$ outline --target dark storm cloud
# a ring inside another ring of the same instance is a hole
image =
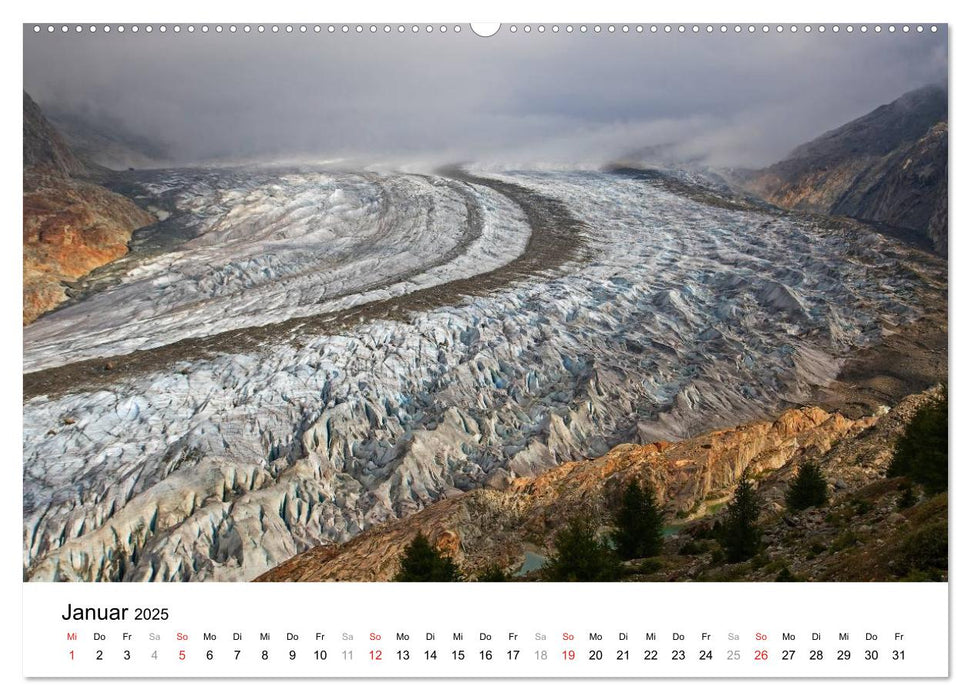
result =
[[[45,109],[79,114],[167,144],[173,157],[182,163],[219,159],[356,158],[368,161],[471,159],[508,162],[602,161],[652,144],[674,144],[680,156],[700,157],[719,165],[760,165],[780,158],[792,147],[923,84],[947,80],[947,32],[790,34],[720,35],[502,33],[487,39],[464,33],[349,34],[131,33],[35,34],[26,27],[24,51],[24,87]]]

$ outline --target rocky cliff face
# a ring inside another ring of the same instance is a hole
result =
[[[77,157],[43,115],[37,104],[25,92],[24,97],[23,137],[24,141],[23,206],[24,223],[23,234],[23,321],[25,325],[66,299],[64,284],[75,280],[94,269],[126,254],[128,241],[133,230],[153,222],[155,218],[126,198],[88,180],[97,173],[97,166],[90,166]]]
[[[763,170],[741,175],[742,184],[774,204],[787,208],[845,216],[888,225],[905,238],[909,234],[941,254],[947,252],[947,227],[948,97],[944,87],[928,86],[904,95],[895,101],[795,149],[788,158]]]
[[[744,471],[761,483],[766,517],[779,517],[785,482],[797,465],[808,456],[821,460],[825,473],[836,489],[856,488],[883,477],[890,454],[890,446],[905,424],[905,419],[923,399],[914,396],[903,401],[898,408],[855,420],[814,407],[787,410],[774,421],[753,422],[732,429],[715,431],[681,442],[618,446],[601,458],[563,464],[536,477],[512,479],[504,488],[478,490],[431,505],[419,513],[369,530],[344,545],[319,547],[300,554],[259,577],[258,581],[389,580],[395,573],[403,549],[420,530],[468,572],[481,571],[493,563],[515,572],[529,557],[544,556],[556,531],[575,514],[584,513],[605,525],[624,485],[635,476],[652,482],[670,521],[680,527],[699,523],[727,500]]]

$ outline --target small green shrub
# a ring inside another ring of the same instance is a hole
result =
[[[830,547],[830,551],[834,553],[856,545],[858,541],[856,534],[849,530],[844,530],[835,538]]]
[[[935,522],[918,529],[904,538],[898,550],[894,569],[898,575],[907,575],[923,572],[933,580],[941,580],[948,567],[948,528],[946,522]]]
[[[679,554],[684,555],[699,555],[706,551],[706,549],[702,544],[695,540],[690,540],[682,545],[679,550]]]
[[[476,581],[481,582],[506,582],[509,580],[503,568],[496,564],[492,564],[476,576]]]
[[[907,510],[917,504],[917,498],[913,488],[912,484],[908,481],[901,491],[896,504],[898,510]]]

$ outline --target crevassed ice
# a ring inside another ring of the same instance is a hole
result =
[[[375,523],[406,514],[454,492],[540,471],[557,462],[602,454],[614,442],[679,437],[765,415],[784,402],[803,400],[814,386],[834,378],[841,354],[879,338],[883,326],[907,322],[919,313],[916,290],[922,260],[875,234],[818,229],[796,217],[717,209],[620,176],[592,173],[505,173],[500,176],[565,202],[589,227],[591,261],[565,269],[560,277],[528,280],[463,305],[415,314],[411,323],[376,321],[305,344],[193,362],[100,391],[31,400],[24,405],[25,571],[33,579],[247,580],[316,543],[346,540]]]
[[[522,213],[511,201],[490,189],[436,176],[358,174],[241,172],[235,181],[224,170],[192,176],[178,170],[147,186],[157,194],[177,191],[178,209],[191,211],[190,224],[200,235],[176,250],[151,259],[129,271],[118,284],[83,301],[47,315],[25,329],[24,371],[31,371],[85,359],[117,355],[228,330],[340,310],[494,269],[521,254],[530,233]]]

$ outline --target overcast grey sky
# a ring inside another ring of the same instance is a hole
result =
[[[175,160],[318,158],[355,157],[367,162],[481,160],[501,162],[602,162],[648,145],[677,143],[681,155],[702,157],[716,165],[757,166],[778,160],[796,145],[922,85],[947,80],[947,32],[874,33],[688,34],[501,33],[489,38],[476,37],[466,26],[461,33],[322,34],[186,33],[36,34],[24,27],[24,87],[45,109],[79,113],[167,144]]]

